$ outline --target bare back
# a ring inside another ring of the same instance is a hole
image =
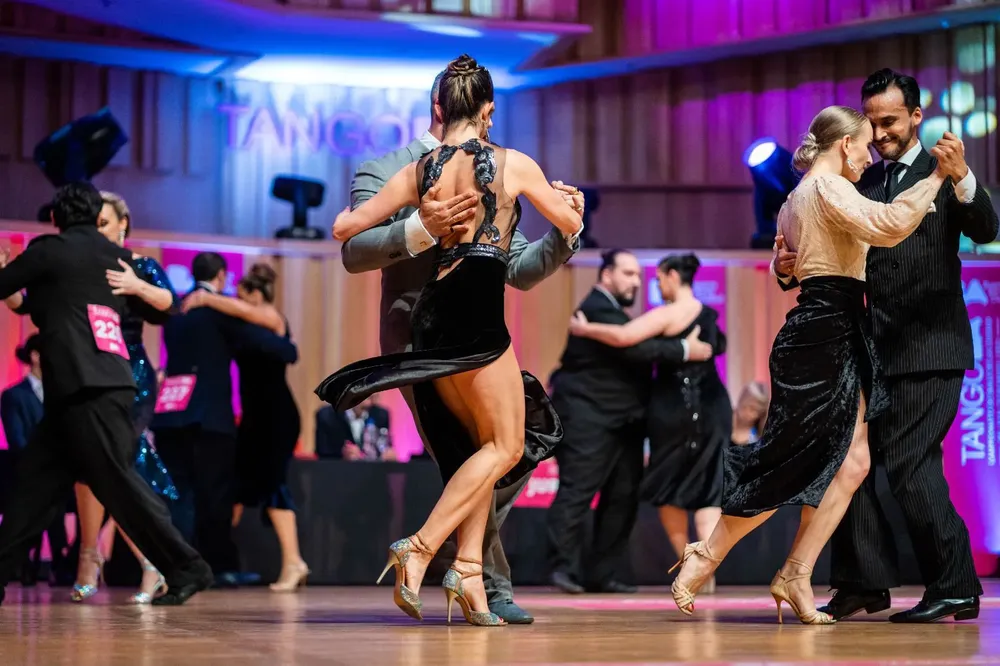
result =
[[[439,277],[443,276],[466,254],[456,250],[462,245],[491,246],[493,250],[482,247],[476,249],[476,253],[492,253],[505,259],[520,216],[520,206],[506,191],[503,180],[507,151],[492,144],[472,139],[459,146],[441,145],[418,162],[416,172],[418,191],[421,198],[433,185],[440,185],[441,198],[449,198],[463,192],[476,191],[480,194],[473,225],[461,236],[454,234],[441,240],[442,256],[439,262]]]

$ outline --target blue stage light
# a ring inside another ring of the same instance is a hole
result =
[[[776,219],[782,205],[799,181],[800,175],[792,168],[792,154],[777,143],[775,139],[767,137],[753,142],[744,153],[743,159],[750,171],[754,186],[754,207],[756,230],[751,240],[750,247],[757,248],[770,249],[773,245],[776,233]]]

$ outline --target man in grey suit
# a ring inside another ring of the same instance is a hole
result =
[[[435,253],[426,251],[437,245],[437,239],[467,227],[475,215],[477,197],[473,194],[462,194],[445,201],[437,201],[437,188],[432,188],[424,197],[418,209],[406,208],[381,225],[358,234],[345,243],[342,251],[345,268],[352,273],[382,269],[380,344],[383,354],[411,349],[410,314],[421,290],[432,273]],[[484,551],[484,581],[491,611],[511,624],[531,624],[533,617],[514,603],[509,567],[499,536],[499,528],[527,480],[527,476],[519,482],[495,493],[485,536]],[[440,145],[444,130],[438,96],[443,72],[435,78],[431,96],[431,125],[428,131],[405,147],[374,160],[363,163],[355,175],[351,191],[351,208],[355,209],[381,189],[392,175],[408,164],[419,159]],[[541,239],[531,243],[517,230],[510,242],[507,283],[520,290],[528,290],[553,273],[579,249],[578,235],[566,238],[554,227]],[[406,388],[401,391],[414,417],[426,450],[433,457],[433,451],[417,420],[412,391]],[[558,182],[552,184],[570,201],[582,197],[577,189]]]

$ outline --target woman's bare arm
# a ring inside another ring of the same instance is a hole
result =
[[[404,167],[389,179],[381,190],[352,211],[347,207],[338,215],[333,226],[333,235],[336,240],[344,241],[366,230],[377,226],[404,208],[419,206],[419,200],[416,179],[416,161]]]
[[[531,158],[524,154],[508,148],[504,176],[505,188],[513,198],[523,193],[541,214],[565,234],[574,235],[582,229],[582,214],[570,206],[558,191],[554,189],[537,163]]]
[[[268,304],[256,306],[239,299],[210,293],[202,290],[193,294],[188,298],[195,297],[193,301],[185,300],[185,310],[201,306],[209,307],[225,314],[268,329],[280,336],[286,335],[286,322],[276,308]]]
[[[668,328],[677,322],[677,309],[669,305],[664,305],[651,310],[623,325],[593,323],[575,318],[570,327],[571,334],[592,339],[612,347],[630,347],[657,336],[664,335]]]

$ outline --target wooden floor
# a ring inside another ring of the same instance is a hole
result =
[[[8,587],[6,604],[0,609],[0,665],[88,666],[231,665],[306,666],[311,664],[374,666],[584,665],[589,666],[687,664],[917,664],[931,666],[1000,663],[1000,583],[990,582],[979,621],[922,626],[891,625],[884,614],[825,627],[808,627],[793,623],[777,626],[773,602],[763,588],[721,588],[719,594],[699,598],[697,616],[688,619],[675,610],[666,589],[648,589],[631,596],[567,596],[545,589],[520,589],[518,600],[538,617],[535,625],[482,628],[444,624],[444,595],[425,593],[425,622],[413,622],[394,607],[389,588],[309,588],[297,594],[272,594],[265,588],[205,592],[180,609],[127,606],[128,589],[103,592],[88,604],[70,604],[63,589]],[[896,608],[915,604],[921,590],[906,587],[893,596]],[[786,607],[786,622],[793,619]]]

